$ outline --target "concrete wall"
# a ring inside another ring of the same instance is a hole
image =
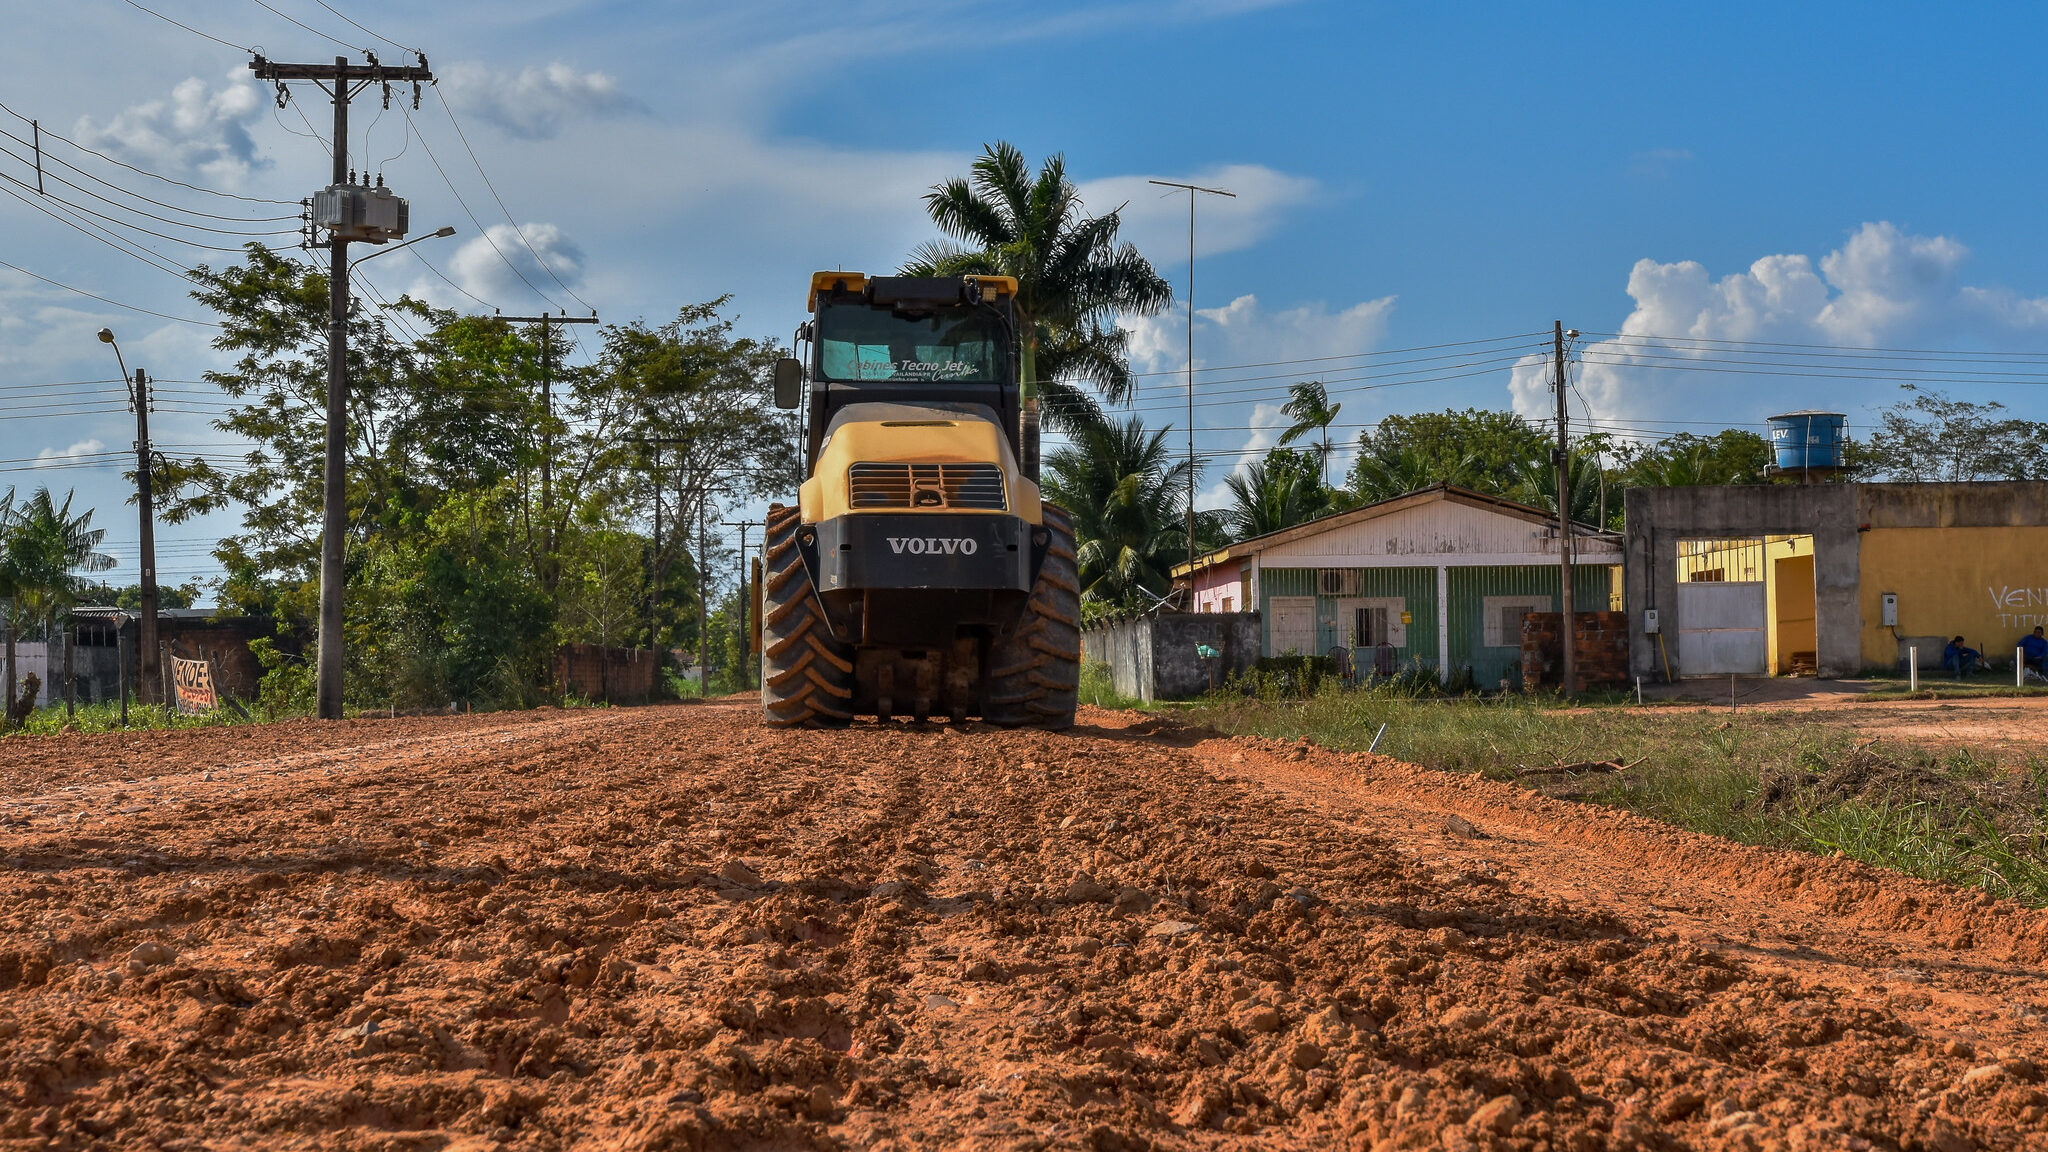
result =
[[[1109,664],[1114,687],[1120,694],[1148,701],[1193,699],[1210,690],[1212,680],[1219,687],[1233,675],[1249,671],[1259,656],[1260,620],[1257,612],[1164,613],[1125,619],[1089,629],[1083,636],[1084,660]],[[1222,654],[1214,662],[1200,659],[1196,648],[1204,643]]]
[[[1898,635],[1964,633],[1996,658],[2027,629],[2026,617],[2048,618],[2048,481],[1943,484],[1855,484],[1712,486],[1628,490],[1623,499],[1627,519],[1625,595],[1630,625],[1631,671],[1638,675],[1657,675],[1662,661],[1654,638],[1643,631],[1643,610],[1658,607],[1667,633],[1676,630],[1677,541],[1684,538],[1810,534],[1813,542],[1814,618],[1820,676],[1850,676],[1869,666],[1893,667],[1898,657],[1893,630],[1881,625],[1881,596],[1888,591],[1902,596]],[[1665,637],[1675,659],[1674,637]]]

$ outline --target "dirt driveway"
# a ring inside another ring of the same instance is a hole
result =
[[[1497,785],[1354,755],[1165,728],[1131,714],[1092,712],[1065,735],[895,725],[826,733],[764,731],[743,702],[640,709],[0,741],[0,1148],[807,1148],[1909,1149],[2042,1148],[2047,1137],[2048,917],[1846,863],[1750,849]]]

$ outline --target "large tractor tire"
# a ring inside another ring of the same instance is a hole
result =
[[[1048,552],[1018,629],[992,647],[982,718],[998,726],[1061,729],[1071,726],[1076,712],[1081,655],[1078,572],[1071,514],[1048,503],[1043,508],[1043,522],[1051,534]]]
[[[832,638],[797,546],[797,536],[803,529],[797,508],[772,505],[767,516],[762,613],[762,700],[765,723],[777,727],[823,727],[843,725],[850,720],[854,681],[853,651]]]

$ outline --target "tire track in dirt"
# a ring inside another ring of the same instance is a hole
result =
[[[176,803],[0,836],[0,1148],[1313,1148],[1591,1151],[1608,1148],[2017,1149],[2037,1146],[2048,1112],[2036,1018],[2028,916],[2004,909],[1949,937],[1944,893],[1830,864],[1795,884],[1776,855],[1619,824],[1378,761],[1164,729],[1095,711],[1070,735],[872,724],[838,732],[767,731],[740,702],[537,723],[502,743],[417,721],[440,744],[390,746],[393,728],[364,728],[360,763],[326,776],[324,759],[237,777],[233,794],[188,779],[205,764],[278,757],[270,732],[224,728],[166,747],[155,773],[187,777]],[[61,744],[0,743],[0,777],[14,793],[36,786],[33,757],[104,750],[89,737]],[[1828,893],[1869,883],[1877,919],[1836,913]],[[346,762],[348,734],[326,728],[321,754]],[[1487,839],[1447,832],[1455,815]]]

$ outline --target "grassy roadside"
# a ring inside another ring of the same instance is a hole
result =
[[[1226,732],[1289,739],[1305,736],[1332,749],[1364,750],[1385,723],[1378,751],[1412,763],[1508,781],[1562,798],[1616,807],[1740,842],[1845,856],[1922,878],[1977,888],[2038,907],[2048,906],[2048,751],[2014,762],[1965,749],[1944,752],[1865,737],[1852,729],[1784,712],[1735,713],[1612,707],[1566,710],[1552,702],[1522,699],[1435,699],[1327,691],[1304,701],[1215,696],[1185,713],[1190,721]],[[1528,770],[1599,760],[1628,764],[1626,771],[1543,774]]]

